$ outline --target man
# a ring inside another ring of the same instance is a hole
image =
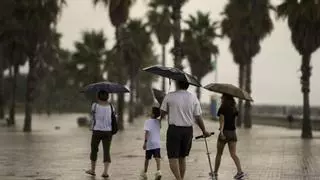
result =
[[[168,93],[165,97],[162,103],[161,108],[161,114],[160,121],[168,113],[168,120],[169,126],[167,132],[167,140],[166,144],[169,161],[170,168],[176,179],[177,180],[183,180],[185,174],[186,168],[186,163],[185,159],[189,154],[191,148],[193,135],[193,125],[195,121],[202,131],[204,136],[211,136],[206,130],[203,121],[201,117],[201,107],[198,99],[194,95],[187,91],[189,84],[181,81],[176,81],[177,90],[174,92]]]

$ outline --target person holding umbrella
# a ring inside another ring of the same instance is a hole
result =
[[[187,91],[189,84],[186,82],[181,81],[177,81],[176,84],[178,90],[170,93],[166,95],[162,103],[161,108],[161,120],[167,113],[169,117],[168,120],[169,126],[167,132],[167,139],[166,144],[169,161],[170,168],[176,179],[177,180],[183,180],[185,175],[186,167],[186,163],[185,159],[189,154],[192,145],[193,131],[193,124],[195,120],[206,138],[211,134],[207,132],[203,121],[201,117],[201,113],[202,113],[200,104],[198,100],[194,95]]]
[[[91,98],[94,102],[91,107],[92,123],[91,130],[92,130],[90,159],[91,161],[91,168],[85,172],[90,175],[95,176],[95,171],[97,158],[98,148],[101,140],[103,147],[103,154],[104,170],[101,177],[108,178],[109,176],[108,171],[111,161],[110,152],[110,148],[113,135],[117,133],[118,130],[117,125],[116,116],[112,104],[108,102],[109,97],[109,93],[122,93],[129,92],[129,90],[119,84],[108,82],[102,82],[88,85],[83,92],[85,93],[87,97]],[[96,100],[92,99],[94,94],[96,94]]]
[[[220,133],[218,137],[217,147],[217,151],[215,161],[214,172],[214,176],[217,177],[219,168],[220,167],[221,159],[225,145],[228,144],[230,155],[234,162],[237,168],[237,173],[234,177],[235,179],[239,179],[245,176],[244,175],[244,174],[241,167],[240,161],[236,153],[236,149],[237,137],[236,133],[235,120],[238,115],[238,110],[237,112],[236,104],[234,99],[231,95],[225,94],[223,94],[222,99],[221,97],[222,102],[221,106],[218,111],[218,114],[220,126],[219,131],[220,129]]]
[[[167,130],[166,139],[167,155],[169,159],[169,165],[172,172],[176,179],[177,180],[183,180],[185,175],[186,167],[186,163],[185,159],[189,154],[192,145],[193,131],[193,127],[194,121],[199,126],[203,133],[204,137],[207,137],[211,135],[206,129],[203,120],[201,116],[202,112],[201,108],[200,103],[196,96],[187,91],[189,84],[201,87],[201,85],[195,77],[180,70],[176,68],[173,68],[161,66],[152,66],[143,69],[144,71],[155,74],[175,80],[177,89],[176,91],[168,93],[164,98],[161,104],[160,108],[161,112],[160,121],[168,114],[168,122],[169,126]]]
[[[211,84],[205,86],[205,88],[211,91],[221,93],[223,94],[221,98],[222,102],[217,114],[219,118],[220,128],[219,127],[220,133],[218,139],[217,146],[217,150],[213,175],[216,179],[217,178],[223,152],[225,145],[228,144],[230,155],[234,162],[237,168],[237,174],[233,177],[236,179],[242,179],[245,175],[242,170],[241,165],[239,158],[236,153],[236,149],[237,139],[235,121],[238,115],[238,111],[236,107],[236,103],[233,97],[238,97],[238,98],[247,100],[252,101],[252,99],[249,94],[241,89],[230,84],[223,84],[215,83]]]

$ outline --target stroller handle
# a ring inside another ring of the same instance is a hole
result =
[[[198,135],[200,136],[196,136],[195,139],[205,138],[204,137],[203,135]],[[209,134],[213,135],[216,133],[212,132]]]

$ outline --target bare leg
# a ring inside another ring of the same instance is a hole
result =
[[[108,175],[108,172],[110,164],[109,162],[105,162],[104,165],[104,169],[103,173],[104,175]]]
[[[91,161],[91,169],[87,170],[86,173],[91,175],[95,175],[96,162],[95,161]]]
[[[230,142],[228,143],[229,151],[231,156],[234,161],[237,168],[238,173],[239,172],[242,172],[242,170],[239,158],[238,157],[236,154],[236,142]]]
[[[225,143],[218,140],[217,145],[217,152],[215,160],[214,174],[215,172],[217,175],[220,166],[221,160],[221,159],[225,145]]]
[[[149,160],[147,159],[145,159],[144,166],[144,172],[147,173],[148,168],[149,164]]]
[[[176,158],[171,158],[173,159],[169,159],[170,168],[176,179],[177,180],[182,180],[180,173],[179,164],[179,160]]]
[[[179,165],[180,171],[181,179],[184,179],[184,177],[186,169],[186,162],[185,158],[179,158]]]
[[[159,171],[161,167],[161,159],[159,158],[155,158],[156,161],[157,171]]]

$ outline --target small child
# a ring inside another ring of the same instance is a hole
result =
[[[144,165],[144,169],[141,174],[140,177],[141,180],[147,180],[147,173],[149,162],[153,155],[154,159],[155,157],[157,167],[157,171],[155,174],[155,180],[160,180],[162,175],[161,176],[160,165],[160,161],[161,157],[160,152],[160,121],[157,119],[160,115],[160,108],[156,107],[152,107],[152,112],[151,119],[145,121],[144,127],[145,133],[145,138],[143,146],[143,148],[146,152],[145,162]]]

